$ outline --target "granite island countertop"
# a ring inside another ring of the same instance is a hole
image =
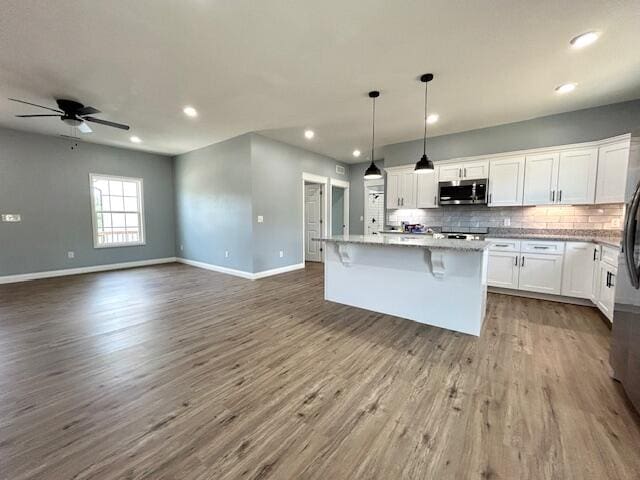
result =
[[[381,246],[395,246],[430,249],[443,249],[463,251],[482,251],[488,248],[490,242],[482,240],[467,240],[440,238],[434,238],[430,235],[421,235],[423,236],[396,234],[378,234],[376,235],[339,235],[327,237],[313,238],[313,240],[332,243],[353,244]]]
[[[499,238],[503,238],[529,240],[544,240],[555,241],[578,242],[587,242],[619,248],[621,244],[621,237],[615,236],[584,235],[576,234],[577,233],[569,234],[542,233],[538,234],[501,232],[492,232],[486,235],[486,239]]]

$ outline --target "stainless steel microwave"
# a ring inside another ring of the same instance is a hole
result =
[[[488,188],[488,179],[476,179],[474,180],[459,180],[455,181],[439,182],[439,205],[487,204]]]

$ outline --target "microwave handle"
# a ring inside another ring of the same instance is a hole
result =
[[[623,233],[623,238],[622,247],[631,283],[636,290],[640,287],[640,273],[635,261],[634,255],[636,239],[636,231],[637,223],[636,218],[638,213],[638,209],[640,205],[640,183],[639,183],[629,205],[627,212],[627,217],[625,220],[625,227]]]

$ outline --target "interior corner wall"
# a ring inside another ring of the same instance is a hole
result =
[[[302,263],[303,259],[303,208],[302,203],[303,195],[302,172],[349,181],[349,166],[329,157],[315,153],[253,133],[251,137],[251,173],[253,212],[253,260],[255,273]],[[337,164],[345,167],[345,174],[337,174],[336,169]],[[263,216],[264,223],[257,223],[257,216]],[[283,251],[283,258],[279,256],[279,251]]]
[[[77,148],[70,149],[75,142],[64,138],[0,128],[0,212],[20,214],[23,219],[18,223],[0,223],[0,276],[25,274],[173,257],[175,250],[175,241],[172,157],[89,143],[79,142]],[[89,177],[89,173],[95,173],[143,178],[146,244],[138,246],[94,249]],[[74,251],[74,258],[68,258],[68,251]]]
[[[250,273],[253,272],[252,227],[251,156],[250,134],[246,134],[181,155],[174,157],[175,206],[176,214],[176,256],[191,260]]]

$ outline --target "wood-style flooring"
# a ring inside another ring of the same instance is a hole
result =
[[[596,309],[494,294],[489,295],[487,320],[480,339],[324,301],[322,265],[307,265],[307,269],[253,282],[179,264],[159,266],[0,286],[0,478],[12,480],[203,479],[486,479],[640,479],[640,422],[618,385],[608,377],[609,332]]]

